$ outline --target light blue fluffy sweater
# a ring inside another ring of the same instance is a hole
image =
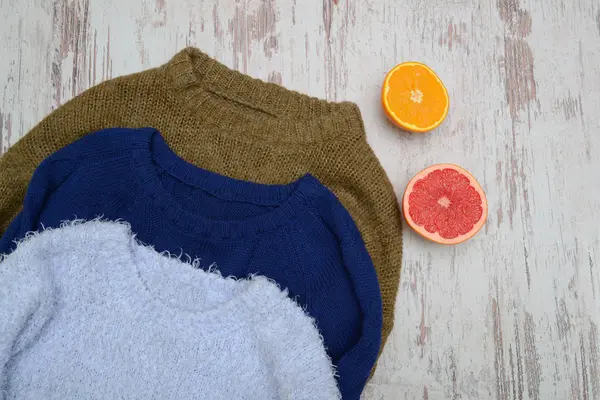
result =
[[[332,367],[312,319],[274,284],[263,277],[235,281],[211,272],[206,272],[178,259],[162,255],[136,241],[127,224],[96,221],[74,224],[28,236],[0,265],[0,399],[279,399],[310,400],[339,398]]]

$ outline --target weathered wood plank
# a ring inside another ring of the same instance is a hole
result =
[[[471,171],[486,189],[491,212],[484,230],[474,240],[454,248],[427,243],[406,229],[403,268],[395,328],[365,399],[600,399],[600,314],[599,229],[600,189],[594,185],[600,178],[599,144],[600,117],[600,5],[594,0],[504,0],[472,2],[459,0],[401,1],[348,0],[313,2],[263,0],[197,1],[147,0],[121,1],[57,0],[37,3],[1,0],[0,40],[4,56],[0,64],[0,152],[4,151],[52,109],[100,81],[160,64],[185,45],[196,45],[233,68],[317,96],[358,102],[362,110],[369,139],[400,196],[409,178],[425,166],[439,162],[457,162]],[[401,133],[386,121],[379,104],[380,83],[387,70],[406,59],[427,62],[446,82],[452,102],[449,118],[437,131],[424,135]]]

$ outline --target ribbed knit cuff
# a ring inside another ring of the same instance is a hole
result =
[[[195,48],[186,48],[177,54],[163,67],[167,81],[180,105],[192,109],[194,115],[206,123],[212,124],[228,130],[233,134],[243,134],[270,141],[293,142],[306,142],[323,141],[342,136],[365,137],[364,127],[358,107],[354,103],[346,102],[337,103],[325,101],[296,92],[275,84],[262,81],[232,70]]]

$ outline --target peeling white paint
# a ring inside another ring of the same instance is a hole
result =
[[[407,229],[404,235],[404,262],[394,330],[364,398],[373,399],[600,399],[600,305],[599,230],[600,194],[600,135],[600,68],[600,8],[591,0],[499,0],[488,3],[453,0],[418,1],[328,0],[309,2],[272,0],[215,1],[175,0],[55,0],[51,2],[1,1],[0,24],[0,152],[4,151],[53,109],[99,81],[160,65],[185,45],[197,45],[226,64],[253,75],[319,97],[357,102],[362,109],[369,140],[400,196],[412,175],[434,162],[460,163],[476,176],[486,190],[490,208],[488,224],[473,240],[453,248],[427,243]],[[451,97],[450,115],[441,127],[428,134],[406,134],[387,122],[380,105],[380,86],[386,72],[401,61],[419,60],[431,66],[445,82]]]

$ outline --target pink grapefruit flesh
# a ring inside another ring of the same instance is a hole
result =
[[[468,240],[478,232],[486,221],[488,208],[485,193],[479,184],[471,174],[461,167],[451,164],[436,164],[425,169],[412,178],[408,184],[403,197],[403,212],[408,225],[425,238],[441,244],[457,244]]]

